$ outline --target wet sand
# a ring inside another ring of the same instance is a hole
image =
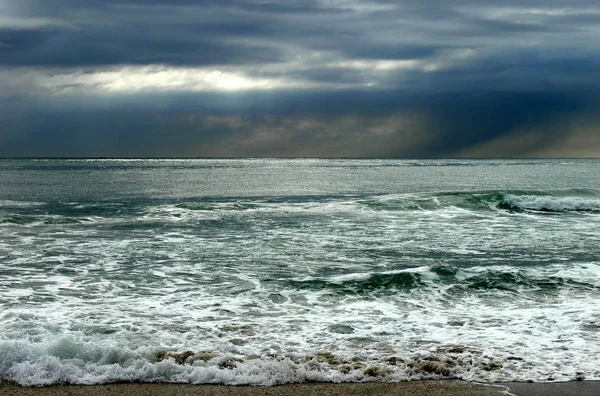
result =
[[[509,383],[503,384],[510,388],[510,392],[518,396],[600,396],[600,381],[572,381],[574,382],[554,383]]]
[[[418,381],[394,383],[355,383],[333,384],[328,383],[308,384],[298,384],[268,387],[202,385],[131,383],[90,386],[61,386],[39,387],[23,387],[11,384],[0,384],[0,395],[39,396],[61,395],[70,396],[103,396],[107,395],[140,396],[161,396],[165,395],[180,396],[294,396],[302,395],[311,396],[329,395],[334,396],[420,396],[424,395],[437,396],[490,396],[505,395],[507,388],[503,386],[478,384],[459,381],[450,380],[446,381]]]
[[[70,396],[103,396],[107,395],[140,396],[160,396],[164,395],[181,396],[294,396],[302,395],[311,396],[329,395],[334,396],[385,396],[389,395],[400,396],[419,396],[423,395],[438,396],[493,396],[506,394],[506,387],[485,385],[450,380],[448,381],[418,381],[394,383],[355,383],[333,384],[326,383],[312,384],[299,384],[269,387],[202,385],[133,383],[90,386],[73,386],[25,387],[9,384],[0,384],[0,395],[39,396],[61,395]]]
[[[530,383],[480,384],[454,380],[444,381],[417,381],[393,383],[355,383],[333,384],[328,383],[308,384],[300,384],[266,387],[206,385],[172,384],[126,383],[90,386],[71,386],[26,387],[5,383],[0,383],[0,395],[17,396],[48,396],[52,395],[77,396],[106,396],[110,395],[133,396],[160,396],[164,395],[181,396],[317,396],[325,395],[334,396],[485,396],[511,395],[524,396],[600,396],[600,381],[586,381],[562,383]]]

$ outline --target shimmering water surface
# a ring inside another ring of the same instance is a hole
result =
[[[25,384],[100,383],[131,380],[239,384],[272,384],[308,381],[354,381],[453,378],[482,381],[557,381],[600,378],[600,203],[600,160],[320,160],[249,159],[245,160],[0,160],[0,378]]]

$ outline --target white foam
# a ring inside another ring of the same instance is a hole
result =
[[[494,333],[484,344],[463,349],[460,345],[460,335],[438,323],[439,317],[431,316],[430,323],[435,327],[440,326],[437,333],[450,331],[445,337],[458,337],[446,347],[429,343],[402,355],[402,343],[396,346],[392,340],[369,347],[363,353],[349,354],[343,351],[320,355],[316,349],[312,356],[281,352],[268,356],[251,353],[246,356],[225,351],[213,350],[206,358],[194,360],[193,356],[184,364],[178,364],[173,357],[159,362],[153,356],[153,351],[142,348],[132,349],[116,344],[78,340],[68,337],[47,338],[37,342],[21,340],[0,342],[0,378],[24,385],[47,385],[64,383],[83,384],[96,384],[123,381],[204,383],[235,385],[270,385],[305,382],[393,381],[438,378],[456,378],[472,381],[494,382],[512,380],[549,380],[561,381],[572,380],[585,373],[587,379],[600,379],[593,357],[597,355],[597,350],[588,345],[589,360],[575,363],[570,360],[577,355],[567,353],[564,360],[555,361],[551,355],[527,355],[497,351]],[[544,352],[549,353],[561,346],[550,344]],[[532,349],[522,348],[525,353]],[[374,358],[376,351],[380,358]]]
[[[6,200],[0,200],[0,208],[3,207],[30,207],[41,206],[45,204],[42,202],[28,201]]]
[[[600,200],[576,197],[562,197],[531,195],[516,195],[508,194],[504,196],[504,201],[510,205],[516,207],[523,209],[536,210],[563,211],[591,211],[595,212],[600,211]]]

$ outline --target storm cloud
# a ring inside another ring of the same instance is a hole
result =
[[[433,0],[425,2],[333,0],[297,1],[242,0],[228,1],[38,0],[0,1],[0,156],[296,156],[389,157],[600,156],[600,115],[600,4],[595,0],[537,2],[532,0],[474,2]]]

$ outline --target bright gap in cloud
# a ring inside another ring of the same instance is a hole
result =
[[[504,20],[512,22],[530,23],[543,22],[544,18],[553,17],[557,17],[573,15],[579,15],[584,13],[597,14],[599,10],[596,8],[583,7],[569,8],[561,8],[549,6],[545,8],[512,7],[508,6],[476,6],[472,5],[467,7],[458,7],[462,12],[469,15],[497,20]]]
[[[278,78],[257,78],[248,76],[241,72],[196,68],[180,68],[154,65],[152,66],[130,66],[100,71],[87,72],[77,71],[68,71],[52,74],[37,74],[36,79],[36,85],[44,89],[57,93],[64,93],[77,89],[93,89],[110,93],[152,91],[186,91],[199,92],[222,91],[228,92],[250,90],[267,90],[283,88],[299,88],[311,86],[307,82],[292,80],[285,80]]]
[[[105,69],[0,69],[0,94],[18,91],[38,91],[54,94],[64,94],[81,92],[118,93],[159,92],[219,92],[256,91],[290,89],[341,89],[361,87],[390,87],[390,83],[399,83],[404,73],[419,71],[427,73],[459,67],[473,60],[478,55],[476,50],[466,48],[459,50],[446,51],[425,59],[345,59],[335,53],[321,52],[305,54],[287,62],[265,64],[232,68],[178,67],[165,65],[129,66],[112,67]],[[350,80],[337,79],[333,78],[329,81],[311,79],[311,75],[321,70],[337,70],[342,76],[345,70],[357,71]]]
[[[396,6],[392,4],[385,4],[377,2],[364,1],[350,0],[319,0],[318,3],[321,7],[327,9],[331,9],[346,10],[359,13],[367,13],[385,11],[393,10]]]

